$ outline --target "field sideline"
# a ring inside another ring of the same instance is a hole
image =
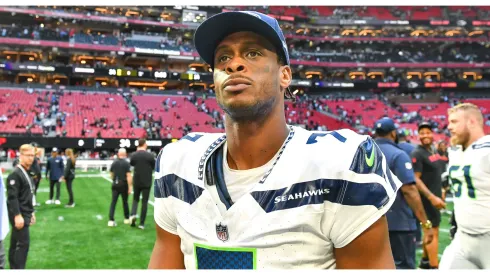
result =
[[[31,227],[31,244],[26,269],[146,269],[148,264],[155,239],[155,224],[153,218],[153,187],[150,193],[150,203],[146,220],[145,231],[123,224],[123,216],[122,201],[120,197],[115,212],[117,227],[111,228],[107,226],[109,208],[111,197],[111,186],[107,173],[90,172],[86,173],[78,172],[74,184],[75,208],[64,208],[68,198],[65,183],[61,184],[61,199],[62,205],[45,205],[49,192],[49,183],[44,178],[40,185],[37,199],[42,205],[36,208],[37,223]],[[441,224],[439,254],[442,255],[445,247],[450,243],[449,234],[449,214],[444,212]],[[4,241],[7,256],[10,240],[10,233]],[[130,209],[132,204],[132,195],[129,195]],[[448,210],[452,211],[452,203],[448,203]],[[417,259],[421,254],[421,249],[417,250]],[[3,172],[5,178],[8,172]]]
[[[42,205],[36,208],[37,223],[30,228],[31,243],[26,269],[146,269],[148,264],[155,239],[155,224],[153,218],[153,206],[149,204],[147,217],[144,231],[122,223],[124,218],[121,198],[119,198],[115,215],[117,227],[111,228],[107,226],[109,209],[111,197],[111,186],[107,175],[87,174],[81,176],[79,172],[74,182],[74,195],[76,204],[75,208],[65,208],[68,199],[66,185],[62,184],[61,191],[61,199],[62,205],[45,205],[49,195],[49,182],[43,179],[39,187],[38,200]],[[10,239],[10,234],[4,242],[7,255]],[[131,210],[132,200],[132,194],[128,199]],[[153,201],[152,191],[149,200]],[[9,268],[8,261],[6,268]]]

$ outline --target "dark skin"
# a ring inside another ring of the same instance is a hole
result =
[[[438,209],[446,208],[446,204],[443,200],[432,193],[427,187],[421,178],[422,174],[421,172],[415,172],[416,184],[418,189],[422,195],[426,197],[430,201],[432,205]],[[438,227],[434,227],[434,241],[429,244],[424,244],[423,251],[423,257],[429,257],[429,262],[432,267],[438,267],[438,238],[439,232]],[[424,148],[430,152],[432,149],[431,147],[433,143],[433,133],[431,129],[427,128],[421,128],[419,131],[419,136],[421,144]]]
[[[415,172],[416,179],[416,183],[417,187],[422,195],[424,195],[437,209],[441,209],[446,207],[446,205],[442,199],[434,195],[427,187],[421,178],[422,174],[421,172]],[[419,135],[421,144],[426,150],[431,151],[431,147],[433,142],[433,134],[431,130],[427,128],[423,128],[419,130]]]
[[[250,32],[240,32],[231,35],[220,43],[215,54],[214,80],[218,104],[225,110],[225,129],[227,137],[228,154],[227,159],[231,169],[244,170],[259,167],[267,163],[278,151],[289,133],[284,114],[284,91],[290,84],[292,77],[290,66],[282,66],[277,62],[278,58],[274,48],[265,38]],[[244,78],[246,82],[250,83],[244,90],[231,92],[224,87],[231,78],[240,82],[240,78]]]
[[[424,208],[421,200],[419,192],[415,184],[403,184],[400,189],[406,201],[409,206],[413,211],[418,220],[422,223],[426,223],[428,219]],[[424,243],[427,244],[431,243],[434,237],[433,228],[429,229],[424,228]],[[398,136],[395,129],[386,135],[378,134],[378,137],[388,139],[395,142]]]
[[[230,168],[237,170],[244,170],[259,167],[267,163],[278,151],[283,144],[289,132],[284,113],[284,92],[291,82],[292,76],[290,67],[279,63],[275,48],[267,39],[254,33],[248,32],[239,32],[227,36],[218,46],[215,53],[214,68],[214,79],[217,101],[226,113],[226,120],[225,129],[227,137],[228,154],[227,159]],[[391,269],[395,268],[389,241],[387,221],[384,216],[349,244],[342,248],[334,249],[338,269],[353,269],[357,268],[374,269]],[[163,230],[157,225],[157,239],[149,265],[149,269],[172,268],[184,268],[184,260],[180,247],[181,241],[179,237]]]

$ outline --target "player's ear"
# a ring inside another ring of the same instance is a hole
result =
[[[286,65],[280,67],[280,76],[279,74],[280,80],[280,84],[281,88],[285,89],[290,86],[292,79],[292,72],[290,66]]]

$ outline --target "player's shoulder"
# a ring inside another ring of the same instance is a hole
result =
[[[162,157],[166,157],[166,156],[174,158],[189,153],[196,153],[201,150],[206,149],[217,140],[225,137],[224,133],[210,133],[196,132],[192,132],[181,138],[177,141],[168,144],[162,149],[163,153],[167,153],[167,155],[162,155]],[[172,153],[172,156],[168,155],[168,153]]]
[[[162,149],[157,157],[157,166],[174,167],[181,165],[185,166],[184,161],[188,164],[190,163],[194,163],[200,159],[207,151],[211,151],[218,145],[225,140],[225,133],[212,133],[194,132],[188,134],[177,141],[168,144]]]
[[[365,159],[364,155],[368,155],[368,162],[371,162],[379,148],[375,145],[374,141],[370,136],[359,134],[349,129],[341,129],[333,131],[309,131],[301,128],[297,131],[299,136],[295,144],[295,150],[298,154],[301,152],[308,155],[309,160],[313,162],[326,162],[331,167],[338,167],[343,169],[347,166],[352,166],[354,162]]]
[[[331,131],[319,131],[307,130],[300,127],[295,127],[295,130],[300,137],[307,140],[303,144],[305,147],[311,147],[307,145],[315,145],[312,147],[321,147],[330,149],[333,148],[338,148],[338,146],[345,147],[356,147],[371,137],[359,134],[350,129],[342,129]]]
[[[484,149],[486,148],[487,152],[490,148],[490,135],[485,135],[479,139],[472,145],[472,149],[476,150],[479,149]]]

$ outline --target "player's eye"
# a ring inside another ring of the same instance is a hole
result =
[[[226,55],[223,55],[217,58],[219,64],[220,63],[228,61],[230,57]]]
[[[261,54],[261,53],[257,51],[251,51],[247,53],[247,57],[251,58],[255,58],[262,55]]]

